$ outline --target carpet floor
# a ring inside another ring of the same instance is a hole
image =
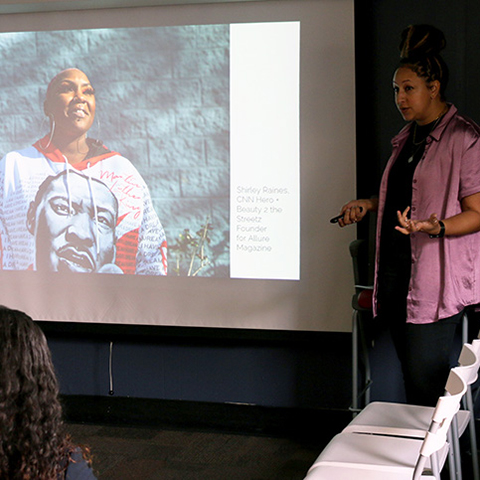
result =
[[[301,480],[324,446],[324,441],[303,440],[286,438],[185,430],[168,430],[144,427],[125,427],[106,425],[94,425],[75,423],[68,423],[69,431],[76,443],[90,446],[93,456],[93,468],[99,480],[151,480],[155,479],[174,480]]]

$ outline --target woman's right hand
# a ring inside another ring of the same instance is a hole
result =
[[[357,223],[362,220],[368,211],[376,211],[378,204],[377,199],[361,199],[359,200],[353,200],[349,202],[343,206],[340,213],[343,217],[339,219],[338,223],[340,227],[344,227],[352,224]]]

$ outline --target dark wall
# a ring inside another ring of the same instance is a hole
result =
[[[171,337],[158,329],[153,337],[115,337],[113,363],[115,396],[226,403],[230,402],[293,408],[347,408],[350,404],[350,335],[333,333],[313,334],[304,336],[263,332],[249,334],[213,331],[200,336],[186,329]],[[390,153],[390,139],[402,126],[403,122],[393,102],[392,79],[398,58],[398,43],[401,30],[410,23],[431,23],[444,31],[447,39],[445,58],[451,69],[451,83],[447,91],[448,98],[465,114],[480,122],[480,93],[477,87],[480,76],[480,56],[477,52],[480,41],[480,30],[477,25],[480,15],[480,4],[473,0],[431,0],[427,1],[364,0],[356,2],[357,110],[358,193],[362,198],[376,193],[381,172]],[[48,335],[60,379],[62,392],[66,394],[109,396],[108,364],[109,336],[93,337],[65,333]],[[396,399],[403,397],[397,362],[388,336],[380,325],[375,330],[375,348],[372,354],[374,381],[373,398]],[[368,231],[364,226],[359,228],[359,236],[365,236]]]
[[[162,329],[152,329],[148,335],[131,338],[123,336],[113,338],[113,388],[115,396],[202,402],[235,403],[287,408],[348,408],[350,401],[350,335],[338,333],[323,334],[313,333],[305,335],[300,334],[212,331],[198,335],[195,329],[182,329],[177,332],[165,334]],[[109,368],[110,335],[91,336],[87,335],[47,333],[63,395],[80,395],[108,396],[110,388]]]

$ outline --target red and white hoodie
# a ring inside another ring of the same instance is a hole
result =
[[[46,150],[41,147],[49,142],[46,137],[28,148],[8,153],[0,162],[0,268],[11,270],[26,270],[34,264],[35,250],[34,236],[27,230],[27,212],[30,204],[34,199],[38,189],[47,176],[55,175],[66,169],[76,170],[89,177],[100,180],[108,187],[118,200],[119,208],[116,232],[116,263],[125,274],[167,275],[167,244],[164,230],[153,207],[148,187],[137,170],[128,159],[113,151],[108,150],[101,142],[88,139],[90,151],[86,159],[76,165],[69,165],[62,153],[52,144]]]

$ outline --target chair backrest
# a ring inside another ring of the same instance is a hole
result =
[[[473,384],[477,379],[478,375],[478,371],[480,367],[480,340],[476,339],[471,344],[467,343],[464,344],[461,351],[458,362],[459,366],[458,372],[462,377],[466,384],[469,385]]]
[[[445,446],[447,439],[447,433],[453,418],[460,408],[460,402],[467,389],[467,385],[460,371],[461,367],[454,367],[450,372],[446,386],[446,394],[438,399],[437,404],[433,413],[431,423],[420,450],[420,453],[414,473],[413,478],[415,480],[420,478],[427,460],[433,454]]]
[[[354,277],[354,285],[370,285],[371,281],[369,277],[369,269],[368,246],[367,240],[363,239],[358,239],[351,242],[349,246],[349,249],[352,260],[353,271]]]
[[[367,217],[358,225],[360,238],[351,242],[349,248],[353,263],[354,279],[355,285],[360,285],[369,286],[373,285],[374,279],[376,245],[376,232],[377,216],[375,212],[368,212]]]
[[[357,239],[350,243],[349,248],[352,260],[355,286],[355,294],[352,299],[352,307],[357,310],[366,310],[371,311],[372,307],[373,287],[373,280],[370,274],[370,260],[368,250],[368,244],[366,239]]]
[[[480,334],[479,337],[473,340],[471,344],[473,350],[478,357],[480,357]]]

